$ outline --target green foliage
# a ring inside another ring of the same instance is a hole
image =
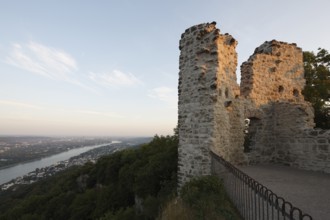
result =
[[[122,208],[117,211],[114,213],[109,212],[105,214],[106,215],[99,219],[101,220],[138,220],[139,218],[140,217],[136,216],[135,211],[132,207],[128,208]]]
[[[0,194],[0,219],[69,219],[73,220],[94,219],[155,219],[159,212],[159,206],[165,202],[176,191],[177,161],[177,149],[178,141],[177,136],[155,136],[151,142],[137,148],[125,150],[100,158],[96,164],[87,164],[81,167],[74,167],[38,183],[25,186],[17,187],[15,191],[11,192],[7,191]],[[135,199],[138,198],[142,200],[142,208],[139,213],[135,211]]]
[[[230,203],[228,198],[225,192],[224,187],[222,183],[217,176],[205,176],[195,179],[194,179],[184,185],[181,190],[181,196],[183,203],[187,205],[190,209],[190,210],[194,212],[194,216],[198,219],[219,219],[234,220],[241,219],[234,206]]]
[[[316,127],[326,129],[330,129],[330,105],[326,103],[330,101],[330,55],[327,50],[319,48],[317,54],[307,51],[303,53],[304,66],[306,85],[303,91],[303,94],[306,100],[312,103],[315,111],[315,119]]]

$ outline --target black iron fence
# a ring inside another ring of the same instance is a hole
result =
[[[213,172],[218,175],[223,179],[226,190],[235,205],[245,220],[312,220],[311,216],[302,212],[299,208],[293,206],[290,202],[286,201],[258,182],[222,158],[212,152]]]

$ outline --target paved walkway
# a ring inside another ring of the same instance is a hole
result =
[[[259,166],[254,166],[240,167],[241,170],[271,190],[278,195],[290,202],[295,206],[299,208],[304,212],[311,215],[314,220],[330,220],[330,174],[325,174],[320,172],[306,171],[284,166],[272,165],[261,165]]]

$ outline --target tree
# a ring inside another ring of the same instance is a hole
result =
[[[330,129],[330,55],[327,50],[319,48],[317,54],[307,51],[303,52],[304,69],[305,73],[306,85],[303,91],[303,94],[306,100],[310,102],[314,108],[315,113],[315,117],[314,119],[317,127],[325,129]]]

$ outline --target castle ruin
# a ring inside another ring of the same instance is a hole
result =
[[[220,30],[216,28],[216,22],[195,25],[187,29],[182,35],[180,40],[179,93],[179,117],[178,121],[179,139],[179,186],[196,176],[207,175],[211,174],[212,166],[210,151],[237,165],[267,163],[278,163],[305,169],[316,170],[330,173],[330,131],[314,129],[314,116],[311,104],[305,101],[302,92],[305,84],[302,51],[296,44],[290,44],[273,40],[267,41],[256,49],[253,55],[241,65],[241,86],[238,85],[236,76],[237,58],[236,48],[237,42],[230,34],[221,34]]]

